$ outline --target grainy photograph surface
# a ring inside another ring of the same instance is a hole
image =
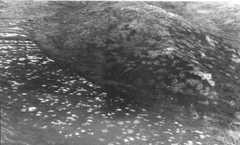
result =
[[[232,1],[173,1],[64,1],[32,0],[0,0],[0,83],[1,145],[240,145],[240,4]]]

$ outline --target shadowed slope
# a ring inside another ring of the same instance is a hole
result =
[[[219,94],[225,91],[223,88],[229,89],[236,92],[239,85],[239,67],[240,59],[238,51],[223,43],[222,40],[210,34],[203,33],[199,28],[195,28],[178,16],[167,12],[163,9],[140,2],[87,2],[84,7],[77,6],[71,9],[63,8],[58,12],[54,16],[36,20],[29,24],[33,29],[28,29],[29,34],[33,39],[41,48],[45,52],[54,59],[60,61],[63,65],[66,64],[74,70],[79,72],[84,76],[100,84],[108,84],[117,88],[124,87],[119,90],[127,90],[140,99],[161,98],[162,95],[173,94],[188,96],[205,96],[204,99],[208,98],[217,99]],[[236,86],[223,84],[226,80],[231,80]]]

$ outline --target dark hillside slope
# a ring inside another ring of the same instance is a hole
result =
[[[239,91],[240,85],[240,52],[225,43],[219,38],[211,34],[207,34],[200,29],[192,26],[179,16],[166,12],[164,9],[141,2],[87,2],[85,3],[77,3],[75,5],[64,3],[54,15],[28,22],[28,27],[23,28],[28,31],[29,37],[49,56],[54,59],[59,61],[62,65],[69,66],[71,69],[80,73],[85,77],[102,85],[107,85],[129,94],[135,98],[140,102],[151,104],[152,102],[167,100],[171,98],[178,103],[184,100],[188,105],[202,101],[209,101],[213,106],[227,104],[231,101],[240,101]],[[239,106],[235,103],[235,107]]]

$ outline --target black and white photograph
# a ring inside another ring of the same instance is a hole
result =
[[[240,145],[240,1],[114,1],[89,1],[71,0],[67,1],[55,0],[0,0],[0,99],[1,145]]]

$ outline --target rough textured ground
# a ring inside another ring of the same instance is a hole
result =
[[[174,14],[168,13],[163,9],[140,2],[102,2],[90,2],[82,9],[71,9],[71,12],[65,12],[61,11],[53,16],[45,19],[39,19],[32,23],[33,30],[27,29],[31,37],[40,47],[44,52],[54,59],[66,64],[83,76],[100,84],[109,84],[119,90],[128,92],[138,100],[146,103],[145,99],[156,98],[162,100],[167,94],[175,95],[175,99],[187,100],[204,101],[209,101],[213,103],[220,98],[229,99],[228,95],[231,94],[232,98],[238,99],[239,86],[240,56],[239,51],[223,43],[223,41],[215,36],[204,32],[199,28],[194,27],[180,17]],[[232,82],[226,85],[227,80]]]
[[[143,3],[93,3],[81,11],[73,9],[72,13],[65,13],[66,17],[58,13],[53,17],[45,19],[38,19],[30,23],[34,30],[25,29],[30,33],[27,38],[21,34],[26,32],[21,30],[17,36],[15,29],[4,29],[0,35],[0,66],[1,76],[0,80],[1,98],[1,144],[34,144],[38,145],[45,144],[53,145],[98,144],[137,144],[151,145],[156,144],[186,145],[199,144],[239,144],[240,99],[239,92],[240,82],[239,78],[240,62],[239,51],[223,43],[222,40],[211,34],[204,33],[198,28],[194,28],[181,18],[156,7],[147,5]],[[66,65],[70,66],[68,70]],[[39,48],[44,52],[40,52]]]
[[[19,40],[13,40],[17,37],[8,37],[8,40],[0,40],[1,64],[0,88],[1,92],[1,145],[47,145],[100,145],[132,145],[175,144],[204,144],[210,141],[212,136],[206,131],[202,129],[203,125],[208,123],[211,119],[207,120],[200,119],[198,113],[193,109],[191,111],[183,106],[175,106],[175,110],[166,104],[161,107],[155,108],[156,107],[147,108],[136,104],[131,100],[119,95],[117,92],[109,94],[103,91],[103,87],[95,85],[78,75],[57,65],[55,61],[44,56],[31,41]],[[194,124],[185,122],[185,118],[194,121]],[[177,110],[181,109],[181,115]]]

